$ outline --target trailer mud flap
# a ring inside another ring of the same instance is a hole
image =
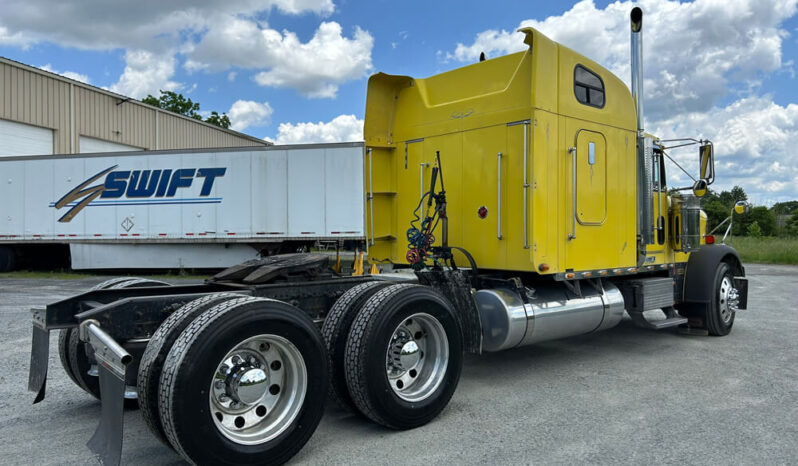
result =
[[[43,400],[45,396],[49,356],[49,331],[45,330],[34,324],[32,334],[32,344],[29,371],[28,390],[37,393],[33,403],[35,404]]]
[[[94,434],[87,444],[90,450],[95,453],[103,465],[118,465],[121,459],[123,427],[123,419],[126,367],[132,361],[132,356],[126,351],[111,337],[100,328],[96,320],[83,321],[80,327],[81,338],[92,346],[98,364],[99,380],[101,399],[101,419]]]

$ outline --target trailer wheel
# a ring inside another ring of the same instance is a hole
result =
[[[368,299],[381,289],[392,283],[384,281],[374,281],[360,284],[346,291],[334,304],[326,317],[321,330],[328,352],[328,363],[330,378],[330,394],[337,404],[346,409],[359,412],[352,399],[347,388],[344,362],[347,339],[354,320],[360,310]]]
[[[328,388],[327,359],[323,340],[313,321],[302,311],[286,303],[270,299],[244,297],[226,301],[211,308],[195,319],[178,337],[167,356],[159,383],[159,410],[165,434],[174,448],[190,462],[198,464],[283,464],[303,447],[317,427],[322,416]]]
[[[408,429],[424,425],[438,415],[448,403],[458,384],[462,365],[462,334],[453,307],[447,299],[431,288],[419,285],[397,284],[380,290],[366,302],[353,323],[346,348],[345,366],[347,385],[353,400],[360,411],[375,422],[394,429]]]
[[[708,332],[714,336],[724,336],[730,333],[735,319],[737,291],[733,285],[733,271],[729,264],[725,262],[721,262],[716,270],[715,275],[713,293],[709,308],[706,314],[706,324]]]
[[[159,381],[166,356],[181,333],[195,318],[210,308],[222,302],[235,298],[240,298],[241,294],[229,293],[216,293],[199,298],[184,305],[168,317],[158,328],[149,341],[141,358],[137,379],[137,390],[140,409],[143,417],[151,432],[162,442],[169,446],[169,442],[164,433],[158,406]]]
[[[4,246],[0,246],[0,272],[9,272],[15,269],[16,262],[16,256],[14,250],[10,247]]]

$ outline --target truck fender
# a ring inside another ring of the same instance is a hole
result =
[[[702,246],[698,251],[691,253],[686,267],[682,299],[683,302],[692,304],[704,311],[711,301],[716,270],[721,262],[728,262],[735,272],[735,276],[745,276],[745,271],[738,253],[731,247],[721,244]]]

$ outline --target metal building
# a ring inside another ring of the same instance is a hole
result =
[[[137,100],[8,59],[0,56],[0,157],[7,156],[146,150],[256,146],[271,145],[264,140],[150,106]]]

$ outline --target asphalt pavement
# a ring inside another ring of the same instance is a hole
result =
[[[749,310],[738,312],[731,335],[720,337],[685,335],[674,330],[650,331],[636,328],[627,317],[612,330],[498,353],[466,357],[458,389],[447,408],[428,425],[409,431],[393,432],[330,404],[317,431],[302,451],[290,462],[295,465],[570,464],[798,464],[798,266],[745,265],[749,278]],[[98,464],[86,445],[99,420],[100,404],[71,382],[62,369],[56,351],[56,331],[52,337],[46,400],[32,406],[33,394],[26,391],[31,334],[29,309],[76,294],[109,277],[73,280],[37,279],[0,279],[0,452],[2,465],[36,465]],[[183,464],[181,458],[151,435],[137,411],[126,411],[122,464],[144,465]]]

